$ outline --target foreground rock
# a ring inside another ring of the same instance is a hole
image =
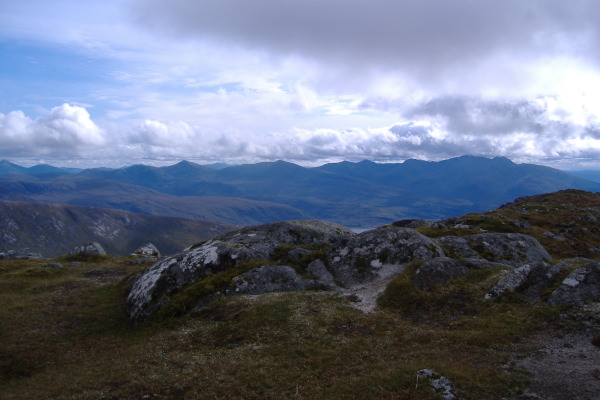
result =
[[[325,246],[354,235],[349,229],[341,225],[322,221],[310,220],[299,220],[274,223],[250,227],[228,233],[188,249],[179,255],[167,258],[157,263],[144,272],[134,285],[127,299],[129,317],[134,325],[148,318],[167,303],[167,295],[207,276],[233,268],[249,260],[269,260],[280,245],[297,246],[305,245],[318,246]]]
[[[600,263],[579,259],[550,264],[551,257],[535,238],[523,234],[507,233],[483,233],[464,236],[447,236],[436,239],[429,238],[412,229],[390,225],[356,235],[341,225],[322,221],[303,220],[280,222],[245,228],[225,234],[187,249],[181,254],[159,261],[146,270],[135,282],[127,300],[129,319],[136,325],[150,317],[177,296],[180,289],[199,282],[202,293],[211,292],[204,300],[198,299],[192,308],[201,307],[222,295],[257,294],[271,291],[314,290],[338,290],[352,296],[358,308],[368,312],[375,306],[375,300],[393,277],[403,272],[409,263],[418,267],[412,278],[415,285],[422,290],[432,290],[436,286],[480,268],[499,268],[497,285],[490,287],[487,298],[491,299],[519,290],[526,299],[536,302],[543,301],[558,305],[581,305],[587,300],[600,301]],[[217,286],[211,283],[204,287],[203,279],[226,272],[209,282],[219,282]]]

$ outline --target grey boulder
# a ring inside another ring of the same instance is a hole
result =
[[[69,255],[83,255],[81,256],[98,255],[105,256],[107,254],[103,247],[97,242],[93,242],[75,247],[74,249],[70,251]]]
[[[600,302],[600,262],[595,261],[591,261],[586,264],[578,267],[569,274],[553,292],[548,299],[548,303],[552,305],[566,305],[583,306],[586,301]]]
[[[159,257],[162,255],[161,254],[155,245],[151,243],[148,243],[141,246],[131,253],[131,256],[148,256]]]
[[[387,278],[403,271],[406,263],[416,260],[429,260],[444,255],[442,248],[431,239],[411,229],[407,228],[389,226],[385,226],[377,229],[365,232],[339,243],[332,247],[327,256],[330,270],[333,275],[342,286],[349,287],[359,284]]]

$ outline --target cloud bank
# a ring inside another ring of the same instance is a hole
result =
[[[504,1],[438,0],[419,1],[415,0],[312,0],[298,1],[258,0],[250,2],[242,0],[199,1],[189,0],[146,0],[137,2],[136,11],[141,24],[175,37],[210,39],[278,54],[299,55],[353,69],[400,70],[423,83],[433,80],[436,84],[464,73],[464,67],[477,68],[493,61],[499,71],[521,67],[521,63],[565,55],[598,65],[600,61],[600,4],[593,0],[577,0],[566,2],[559,0]]]
[[[86,109],[80,106],[64,104],[51,110],[49,117],[32,119],[17,111],[0,116],[0,140],[4,144],[0,150],[0,157],[31,156],[34,147],[38,157],[64,157],[107,159],[127,165],[137,160],[162,160],[185,159],[203,162],[253,162],[283,159],[306,165],[317,165],[332,161],[370,159],[376,161],[400,161],[410,158],[438,160],[465,154],[491,157],[501,155],[523,163],[533,160],[549,163],[562,157],[600,159],[600,125],[581,127],[553,120],[545,103],[525,103],[481,102],[474,104],[467,98],[445,98],[423,104],[410,111],[415,118],[428,117],[432,122],[406,122],[378,128],[355,128],[342,130],[293,128],[289,130],[258,135],[249,135],[244,131],[216,132],[204,132],[201,127],[182,122],[166,122],[146,120],[122,130],[100,128],[91,118]]]

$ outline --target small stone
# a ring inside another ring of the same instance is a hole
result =
[[[591,340],[591,344],[595,346],[600,347],[600,333],[599,333],[595,335],[594,336]]]
[[[40,268],[45,268],[52,269],[59,268],[63,268],[63,265],[59,263],[48,263],[50,264],[45,264],[40,266]]]
[[[346,295],[345,298],[351,302],[356,303],[361,302],[362,300],[360,297],[355,294],[349,294],[351,295]]]

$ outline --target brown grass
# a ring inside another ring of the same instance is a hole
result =
[[[83,272],[95,269],[123,269],[133,273],[138,269],[114,259],[54,270],[37,268],[38,261],[1,262],[0,269],[1,328],[0,335],[0,399],[137,399],[141,398],[272,399],[290,398],[309,399],[433,399],[432,392],[416,380],[416,371],[430,367],[457,383],[456,393],[466,399],[502,399],[521,390],[525,379],[520,373],[503,367],[515,338],[526,336],[537,318],[523,306],[494,304],[490,307],[479,306],[465,315],[455,306],[452,312],[433,313],[431,318],[414,319],[404,314],[401,304],[373,314],[364,314],[350,306],[344,298],[334,293],[308,292],[235,297],[217,301],[201,312],[178,318],[166,318],[137,330],[130,327],[125,319],[124,304],[127,289],[118,278],[86,278]],[[449,299],[449,293],[433,295]]]

